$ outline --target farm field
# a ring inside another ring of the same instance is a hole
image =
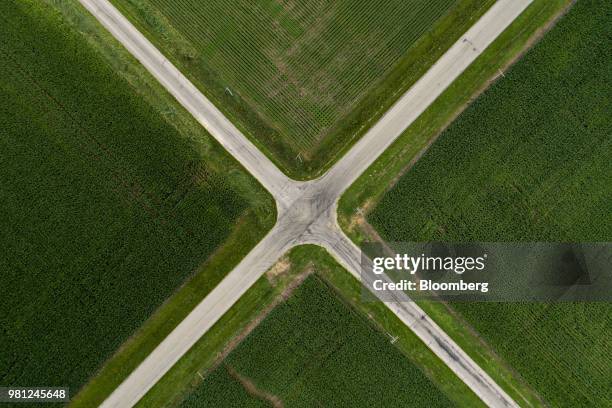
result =
[[[240,128],[263,149],[289,174],[297,178],[313,177],[331,163],[359,134],[366,123],[376,117],[431,65],[490,5],[494,1],[415,0],[386,2],[384,8],[368,0],[324,2],[312,0],[297,2],[267,0],[254,3],[242,0],[236,2],[181,0],[113,0],[114,4],[127,16]],[[384,93],[377,92],[376,88],[384,88]]]
[[[60,14],[59,8],[70,6],[31,0],[7,1],[0,3],[0,120],[2,124],[0,175],[2,183],[0,242],[3,248],[0,263],[2,273],[0,311],[0,377],[5,384],[69,386],[71,397],[170,294],[195,272],[226,239],[239,221],[253,216],[257,199],[263,207],[267,199],[265,195],[203,130],[188,134],[185,127],[166,119],[183,117],[181,111],[163,115],[133,84],[115,70],[79,30]],[[212,271],[207,286],[202,284],[201,297],[222,278],[222,274]],[[272,220],[253,222],[253,228],[261,234]],[[114,63],[123,66],[134,64],[133,59]],[[231,174],[235,181],[229,181],[224,174]],[[168,99],[165,93],[156,100]]]
[[[288,407],[328,405],[333,406],[450,406],[450,401],[429,381],[427,377],[391,344],[387,335],[376,330],[367,319],[343,302],[334,291],[316,275],[311,275],[297,288],[289,298],[279,305],[211,372],[204,379],[181,403],[181,407],[208,406],[268,406],[276,402]]]
[[[579,0],[562,20],[535,47],[465,111],[383,198],[368,218],[384,239],[390,241],[610,241],[612,237],[612,219],[609,214],[612,196],[612,126],[608,83],[612,65],[605,39],[611,36],[609,20],[611,6],[598,1]],[[612,365],[607,357],[611,348],[612,308],[607,303],[557,304],[491,304],[464,303],[452,305],[504,359],[552,406],[608,406]]]

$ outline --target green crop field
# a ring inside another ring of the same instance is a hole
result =
[[[390,241],[610,241],[612,237],[610,206],[612,202],[612,129],[609,80],[612,67],[609,49],[611,5],[604,2],[580,0],[560,22],[527,55],[459,117],[420,160],[399,181],[372,212],[369,219],[384,238]],[[607,303],[561,304],[466,304],[453,305],[496,350],[546,401],[555,406],[607,406],[612,375],[610,330],[612,326],[612,308]]]
[[[182,407],[208,406],[268,406],[275,402],[287,407],[338,406],[364,407],[383,406],[422,407],[450,406],[450,402],[429,380],[425,375],[391,344],[388,336],[374,328],[368,320],[342,301],[334,291],[316,275],[310,275],[289,298],[274,309],[259,326],[206,377],[199,386],[183,400]]]
[[[143,30],[211,98],[282,165],[294,169],[316,159],[320,167],[355,136],[337,129],[344,118],[403,59],[411,57],[410,47],[447,13],[455,13],[460,21],[451,23],[457,26],[470,25],[472,18],[485,11],[492,1],[467,1],[460,5],[454,0],[428,0],[388,1],[383,5],[367,0],[345,0],[330,2],[311,0],[297,2],[272,0],[259,1],[135,0],[113,0],[115,4]],[[429,60],[421,54],[436,52],[443,45],[437,44],[426,51],[414,52],[415,65]],[[330,144],[325,139],[338,137],[347,139]],[[386,96],[388,100],[401,86],[397,84]],[[378,110],[381,104],[377,99],[371,109]],[[444,32],[447,38],[461,34]],[[326,159],[313,157],[322,154]]]
[[[0,2],[0,220],[0,294],[0,384],[69,386],[71,396],[180,284],[190,277],[228,235],[238,219],[251,212],[250,204],[222,174],[231,173],[236,180],[245,177],[234,162],[200,130],[200,142],[191,139],[166,119],[90,45],[81,30],[76,30],[51,3],[37,0],[13,0]],[[222,276],[211,276],[212,286]],[[135,61],[119,61],[123,67]]]

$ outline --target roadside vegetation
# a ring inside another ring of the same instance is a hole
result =
[[[390,241],[561,241],[574,242],[610,241],[612,237],[612,219],[609,212],[612,199],[612,131],[609,78],[612,67],[609,51],[611,5],[603,2],[579,0],[545,37],[455,120],[433,145],[377,204],[367,218],[384,239]],[[612,346],[609,333],[612,322],[612,309],[608,303],[527,304],[459,303],[450,306],[459,313],[458,319],[469,323],[481,338],[537,392],[545,403],[555,406],[608,406],[612,365],[607,357]],[[472,355],[476,350],[465,347]]]
[[[222,406],[230,401],[236,406],[249,406],[251,400],[266,400],[274,405],[274,400],[287,407],[338,406],[366,407],[379,406],[447,406],[451,403],[427,378],[424,374],[390,344],[389,337],[375,330],[364,317],[358,314],[338,298],[335,292],[316,276],[310,276],[296,289],[294,294],[276,308],[202,383],[180,406],[186,407],[197,406]],[[247,392],[233,394],[235,390],[241,388]]]
[[[309,275],[289,297],[273,309],[257,327],[231,352],[208,373],[202,381],[182,402],[179,406],[222,406],[229,401],[236,406],[249,406],[264,403],[280,406],[314,406],[318,405],[383,406],[395,405],[408,406],[447,406],[449,402],[424,374],[390,344],[390,338],[373,327],[368,320],[341,300],[335,291],[315,275]]]
[[[95,23],[76,2],[8,1],[0,3],[0,118],[2,125],[0,172],[2,187],[0,241],[4,250],[0,260],[1,279],[0,324],[0,371],[3,384],[69,386],[71,397],[177,288],[203,266],[231,234],[233,228],[248,223],[254,231],[232,245],[235,252],[243,253],[274,221],[269,198],[201,128],[185,126],[185,111],[161,111],[161,106],[171,97],[148,83],[142,89],[146,75],[128,70],[136,63],[133,59],[113,60],[91,44],[96,40],[87,33]],[[222,278],[227,268],[205,269],[207,276],[195,275],[201,280],[193,300],[201,299]]]
[[[318,176],[354,142],[371,122],[378,118],[494,1],[415,0],[386,2],[382,7],[370,0],[328,2],[310,1],[295,2],[259,1],[218,2],[151,0],[112,0],[114,4],[174,62],[228,117],[290,176],[301,179]]]
[[[460,380],[404,325],[382,303],[361,301],[361,284],[341,267],[321,248],[309,245],[294,248],[257,282],[194,346],[156,385],[140,402],[138,406],[216,406],[230,403],[235,406],[267,406],[282,403],[286,406],[304,405],[311,406],[320,400],[340,404],[377,406],[386,403],[405,406],[430,406],[455,404],[468,407],[483,406],[477,396]],[[397,361],[385,363],[390,358]]]
[[[493,83],[502,77],[504,73],[534,42],[538,40],[555,20],[574,1],[570,0],[535,0],[436,100],[397,139],[345,192],[339,201],[338,216],[339,223],[356,242],[361,242],[365,237],[358,227],[361,221],[397,182],[401,175],[411,168],[448,125],[450,125],[465,108]]]

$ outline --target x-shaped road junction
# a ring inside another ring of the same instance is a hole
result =
[[[368,262],[359,249],[341,230],[336,219],[337,204],[341,195],[394,141],[524,10],[533,0],[499,0],[439,59],[327,173],[315,180],[300,182],[288,178],[260,151],[165,57],[107,0],[79,0],[205,128],[231,154],[273,195],[277,208],[277,223],[239,264],[233,269],[103,402],[102,407],[132,407],[190,348],[281,256],[294,246],[305,244],[321,245],[342,265],[359,280],[362,262]],[[394,301],[385,303],[389,309],[421,339],[438,357],[488,405],[494,407],[517,407],[516,403],[414,302],[404,292],[396,292]]]

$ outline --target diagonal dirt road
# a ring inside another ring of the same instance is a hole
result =
[[[174,97],[275,197],[278,213],[277,223],[264,238],[222,281],[158,346],[103,403],[103,407],[132,407],[240,297],[274,262],[293,246],[309,243],[324,246],[355,278],[360,279],[361,251],[341,230],[336,221],[337,202],[341,195],[376,159],[476,58],[533,0],[500,0],[465,33],[434,65],[325,175],[313,181],[299,182],[289,179],[264,155],[175,67],[123,16],[106,0],[79,0],[160,82]],[[385,303],[419,338],[490,407],[514,407],[518,405],[406,295],[399,293],[395,301]]]

